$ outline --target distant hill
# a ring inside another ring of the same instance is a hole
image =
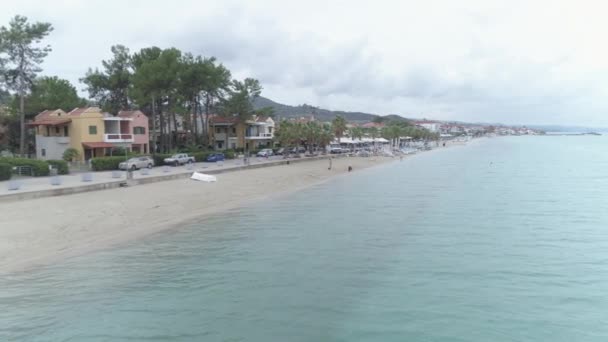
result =
[[[271,107],[274,109],[275,115],[281,119],[290,118],[295,118],[314,114],[315,118],[318,120],[326,122],[333,120],[338,115],[343,116],[348,122],[370,122],[379,115],[374,114],[358,112],[332,111],[315,107],[305,104],[296,106],[292,106],[278,103],[264,97],[258,97],[254,103],[254,107],[258,109],[266,107]],[[389,120],[406,120],[403,117],[393,114],[382,117]]]

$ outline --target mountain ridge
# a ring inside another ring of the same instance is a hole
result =
[[[385,120],[408,120],[405,118],[395,114],[391,114],[383,116],[375,114],[362,112],[334,111],[305,104],[294,106],[282,104],[261,96],[254,101],[254,108],[259,109],[267,107],[273,108],[275,116],[282,119],[296,118],[313,114],[316,119],[325,122],[333,120],[338,115],[343,116],[348,122],[369,122],[381,116]]]

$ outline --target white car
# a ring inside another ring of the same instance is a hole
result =
[[[119,169],[124,170],[134,170],[144,168],[151,168],[154,166],[154,162],[153,158],[146,156],[142,156],[144,157],[139,157],[131,158],[126,161],[119,164]]]
[[[176,154],[172,156],[169,158],[165,158],[164,161],[165,164],[177,166],[186,164],[193,163],[195,162],[195,158],[184,153],[179,153],[181,154]]]
[[[261,149],[257,154],[258,157],[268,157],[274,155],[272,149]]]

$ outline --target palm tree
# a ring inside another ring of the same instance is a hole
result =
[[[340,143],[340,140],[346,130],[347,126],[346,128],[347,123],[343,116],[337,115],[332,122],[332,126],[333,132],[335,136],[338,140],[338,143]]]
[[[319,139],[321,132],[321,127],[315,122],[310,121],[306,123],[303,127],[304,138],[307,144],[308,150],[311,155],[313,152],[313,147],[318,144]]]
[[[332,130],[332,126],[328,124],[324,124],[321,128],[321,131],[319,137],[319,145],[324,147],[322,148],[324,148],[329,145],[330,145],[333,139],[334,139],[334,135]]]
[[[364,130],[360,127],[354,127],[350,129],[351,137],[354,141],[354,139],[358,139],[360,140],[363,138],[364,134]]]

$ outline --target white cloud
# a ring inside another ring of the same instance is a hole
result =
[[[101,60],[109,57],[109,47],[114,44],[124,44],[135,50],[152,45],[164,47],[175,46],[186,51],[217,56],[239,77],[251,76],[259,78],[265,86],[265,96],[290,104],[310,103],[334,109],[352,110],[465,120],[513,123],[550,123],[608,125],[605,79],[608,74],[608,47],[604,42],[608,27],[603,17],[607,8],[602,1],[379,1],[317,1],[297,2],[271,1],[193,1],[171,3],[156,1],[65,1],[61,3],[23,1],[3,5],[0,23],[5,23],[16,13],[27,15],[32,20],[52,21],[55,30],[49,40],[54,50],[44,65],[46,73],[59,75],[76,83],[89,66],[98,66]]]

